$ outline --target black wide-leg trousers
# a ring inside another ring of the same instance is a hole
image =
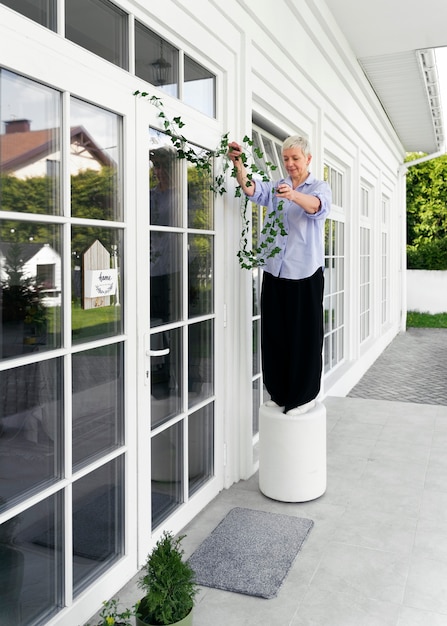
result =
[[[277,278],[264,271],[261,298],[261,329],[262,361],[264,384],[272,399],[280,406],[285,406],[285,412],[315,399],[320,391],[322,369],[323,329],[323,299],[324,281],[322,267],[310,277],[299,280]]]

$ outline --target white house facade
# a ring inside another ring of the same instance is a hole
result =
[[[222,490],[257,471],[258,408],[264,400],[259,341],[261,271],[239,268],[241,209],[232,178],[226,173],[227,194],[212,194],[188,161],[177,158],[164,121],[181,118],[188,145],[195,152],[215,150],[223,135],[240,142],[246,134],[263,153],[254,156],[260,166],[267,160],[281,167],[281,142],[291,133],[308,136],[313,149],[312,172],[332,185],[333,205],[326,227],[324,372],[321,396],[346,395],[398,332],[405,328],[405,171],[402,165],[407,149],[434,153],[442,148],[443,129],[424,68],[439,40],[413,41],[408,83],[417,75],[412,120],[427,128],[420,139],[399,123],[402,109],[386,109],[387,87],[375,81],[377,47],[362,54],[341,16],[324,0],[253,2],[249,0],[166,0],[157,4],[138,0],[55,0],[48,2],[0,2],[0,163],[6,163],[8,121],[25,120],[21,140],[28,149],[18,177],[10,166],[0,172],[0,244],[42,243],[62,262],[56,279],[61,294],[35,344],[26,341],[26,293],[22,305],[2,310],[2,337],[14,332],[14,346],[0,359],[0,623],[79,626],[135,574],[163,529],[178,532]],[[24,280],[12,272],[2,279],[3,290],[14,297]],[[263,208],[251,207],[254,238]],[[33,157],[31,129],[44,137]],[[87,273],[95,276],[95,294],[85,286]],[[394,62],[401,51],[386,50]]]

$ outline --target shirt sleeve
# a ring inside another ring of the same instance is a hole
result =
[[[309,194],[319,198],[321,204],[320,209],[317,213],[313,214],[308,214],[308,217],[312,219],[325,219],[329,215],[331,207],[332,197],[331,189],[329,185],[324,181],[318,181],[316,187]]]
[[[257,205],[264,206],[271,206],[272,198],[272,191],[273,183],[257,180],[255,180],[255,190],[254,195],[248,198]]]

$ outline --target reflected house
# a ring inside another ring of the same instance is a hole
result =
[[[59,141],[59,129],[51,129],[31,130],[31,121],[26,119],[16,119],[5,122],[5,133],[0,135],[0,166],[3,173],[22,179],[41,176],[56,176],[59,171],[60,158]],[[102,150],[83,126],[79,125],[71,127],[70,148],[70,174],[74,175],[83,170],[92,170],[99,171],[105,166],[116,166],[115,162]]]
[[[41,295],[41,302],[46,306],[53,306],[60,305],[62,280],[61,271],[61,258],[59,253],[52,248],[49,244],[33,243],[22,243],[0,242],[0,280],[2,284],[8,281],[8,276],[7,267],[10,259],[16,255],[18,256],[17,261],[19,261],[23,280],[28,281],[37,286]]]

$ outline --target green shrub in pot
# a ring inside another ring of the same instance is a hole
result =
[[[192,622],[192,611],[194,604],[194,598],[198,590],[192,568],[183,558],[184,553],[180,545],[184,535],[176,538],[169,532],[165,531],[148,557],[138,584],[145,594],[137,604],[136,621],[137,625],[166,626],[181,623],[182,626]]]

